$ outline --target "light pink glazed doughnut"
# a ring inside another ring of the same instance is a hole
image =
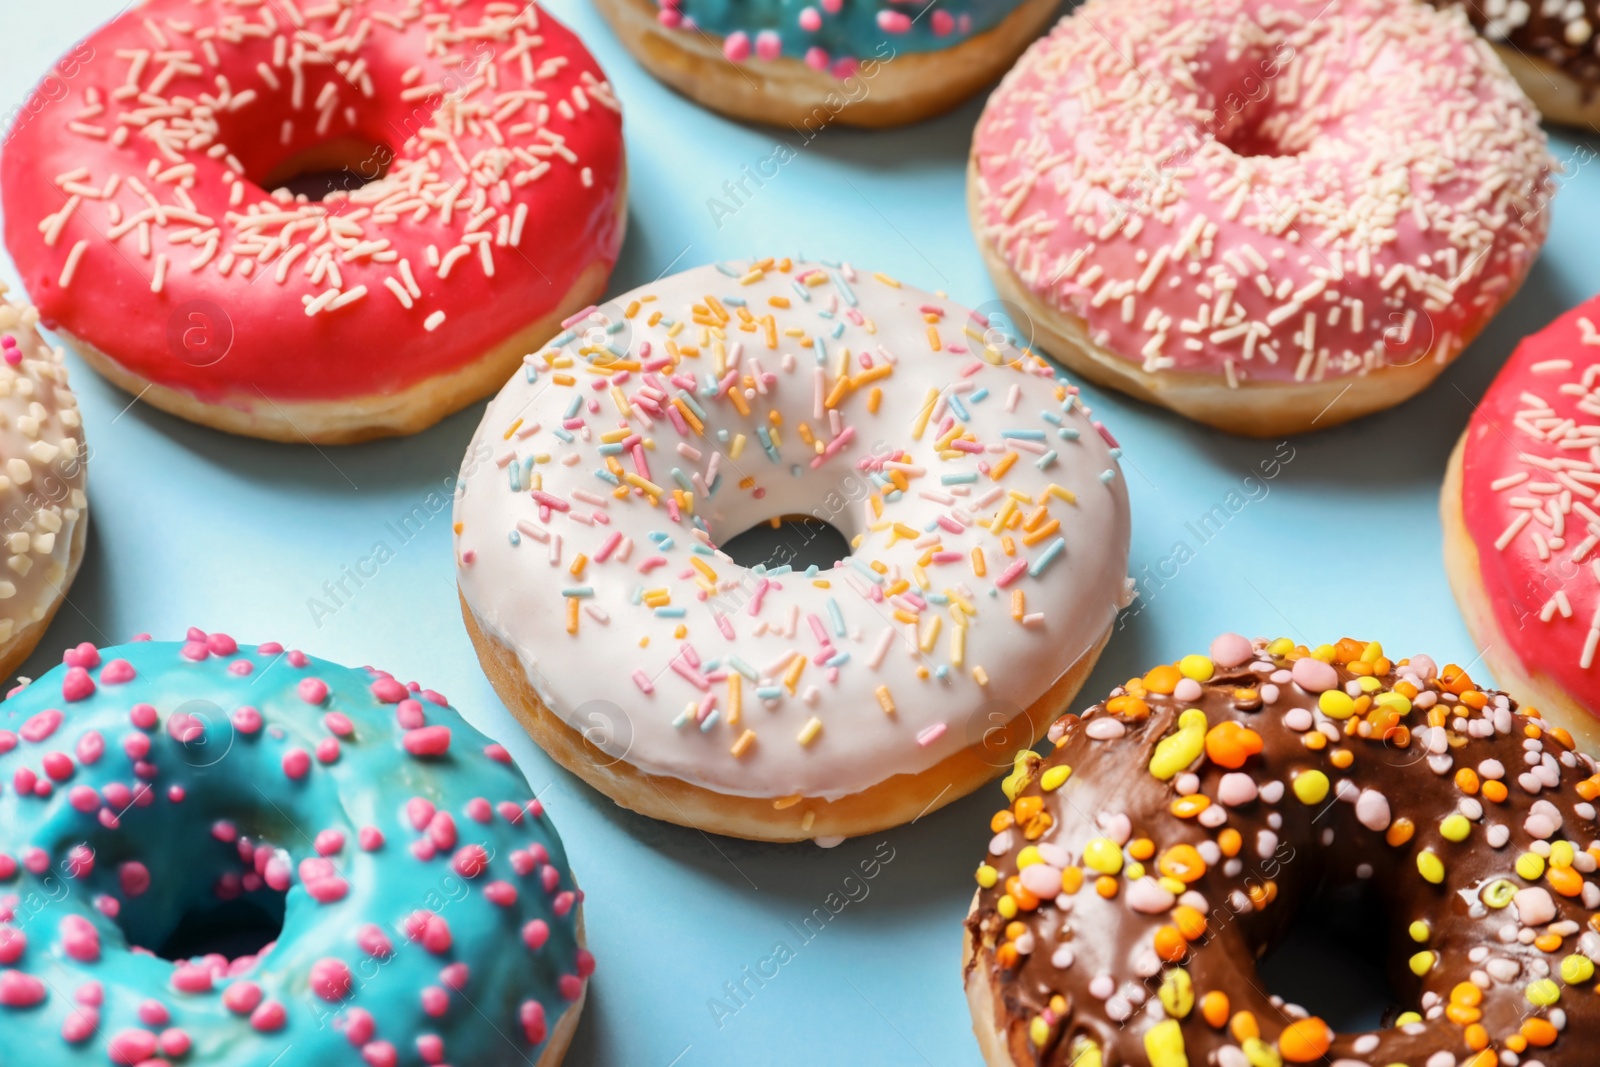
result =
[[[1545,238],[1552,162],[1528,99],[1460,14],[1377,0],[1090,0],[1029,50],[992,96],[974,134],[968,198],[975,231],[999,289],[1033,315],[1043,345],[1080,374],[1225,430],[1265,436],[1331,425],[1398,403],[1431,382],[1517,289]]]

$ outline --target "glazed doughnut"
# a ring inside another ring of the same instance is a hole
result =
[[[344,668],[271,643],[245,650],[227,635],[190,630],[187,641],[68,649],[63,664],[0,704],[0,775],[9,786],[0,798],[0,1014],[9,1051],[28,1063],[141,1065],[197,1064],[395,1067],[399,1064],[559,1063],[578,1021],[593,960],[583,947],[581,900],[556,833],[505,751],[468,726],[440,695],[377,670]],[[282,934],[237,956],[172,952],[185,930],[207,930],[215,942],[275,914]]]
[[[1259,1067],[1331,1062],[1336,1067],[1575,1067],[1592,1063],[1600,1021],[1594,961],[1600,959],[1596,762],[1573,750],[1572,738],[1500,693],[1477,688],[1465,672],[1421,656],[1391,662],[1378,644],[1348,640],[1314,649],[1226,634],[1210,648],[1133,679],[1079,717],[1065,716],[1051,731],[1056,750],[1042,759],[1029,752],[1005,783],[1008,805],[996,813],[966,934],[965,978],[978,1040],[991,1067],[1040,1064]],[[1371,931],[1388,949],[1399,1013],[1390,1027],[1364,1033],[1337,1033],[1323,1020],[1266,992],[1254,962],[1280,940],[1314,894],[1326,889],[1371,893],[1382,907],[1387,928]]]
[[[47,326],[63,332],[91,365],[119,386],[168,412],[231,432],[285,441],[344,442],[419,430],[499,387],[521,359],[602,292],[621,243],[625,205],[620,112],[604,75],[576,37],[533,4],[428,0],[239,5],[227,0],[145,0],[88,39],[97,61],[82,64],[66,95],[10,133],[1,172],[7,245]],[[321,201],[290,193],[284,181],[333,172]]]
[[[1001,75],[1056,14],[1060,0],[964,0],[950,5],[925,0],[595,0],[624,45],[654,77],[706,107],[735,118],[791,126],[809,138],[833,123],[878,128],[912,122],[949,110]]]
[[[0,537],[4,537],[4,562],[0,569],[0,676],[10,676],[32,652],[69,591],[83,557],[88,523],[85,489],[88,458],[81,419],[61,350],[46,343],[37,332],[38,310],[6,299],[5,287],[0,284]]]
[[[1586,748],[1600,742],[1600,664],[1596,663],[1600,632],[1600,510],[1595,498],[1600,475],[1600,297],[1571,310],[1518,346],[1477,406],[1451,457],[1441,497],[1445,568],[1469,630],[1496,679],[1519,700],[1534,704],[1577,736]]]
[[[1112,437],[1042,359],[1016,346],[1004,325],[881,274],[788,259],[698,267],[623,295],[535,354],[487,409],[463,468],[455,505],[458,578],[466,623],[491,683],[534,738],[560,763],[620,804],[659,819],[751,839],[832,841],[897,825],[965,794],[1010,764],[1013,751],[1033,743],[1084,681],[1127,598],[1128,500]],[[794,569],[792,539],[770,565],[740,566],[717,546],[759,523],[795,514],[835,526],[853,549],[830,569]]]
[[[1386,0],[1156,0],[1146,3],[1089,0],[1028,51],[991,97],[975,132],[969,171],[969,208],[979,243],[999,290],[1033,316],[1042,346],[1083,376],[1227,431],[1265,437],[1329,426],[1401,402],[1431,381],[1515,292],[1544,241],[1553,164],[1529,102],[1461,16]]]
[[[1593,0],[1560,3],[1492,2],[1481,5],[1463,0],[1430,0],[1436,7],[1460,9],[1489,41],[1547,121],[1594,128],[1600,121],[1600,58],[1595,49],[1594,33],[1600,26],[1600,6]]]

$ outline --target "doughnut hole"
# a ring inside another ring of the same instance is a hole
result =
[[[1414,987],[1406,998],[1396,990],[1393,978],[1405,970],[1405,959],[1391,960],[1387,954],[1393,945],[1374,933],[1389,925],[1381,902],[1370,882],[1359,885],[1345,885],[1320,893],[1299,910],[1284,937],[1273,945],[1257,969],[1267,991],[1302,1007],[1340,1032],[1362,1032],[1390,1026],[1403,1005],[1415,1005],[1417,997]],[[1401,931],[1399,947],[1411,944]]]
[[[284,189],[297,198],[302,196],[316,203],[336,198],[384,177],[395,157],[394,150],[386,143],[354,134],[307,146],[279,162],[257,180],[257,184],[270,191]]]
[[[208,836],[199,848],[169,849],[160,845],[145,848],[143,861],[150,872],[151,890],[136,896],[125,896],[116,920],[131,946],[143,948],[166,960],[183,961],[214,952],[231,959],[254,955],[279,937],[285,921],[287,896],[253,879],[246,883],[245,876],[252,871],[239,858],[238,846]],[[256,847],[272,848],[265,842]]]
[[[1304,61],[1262,45],[1247,49],[1234,59],[1217,61],[1201,84],[1210,90],[1211,99],[1201,104],[1201,129],[1238,156],[1278,158],[1299,156],[1323,130],[1303,122],[1298,104],[1286,98],[1286,91],[1294,88],[1289,65]]]
[[[770,568],[787,564],[800,572],[813,565],[824,571],[852,555],[849,539],[834,525],[809,515],[785,515],[747,529],[718,546],[742,567],[753,568],[761,563]]]

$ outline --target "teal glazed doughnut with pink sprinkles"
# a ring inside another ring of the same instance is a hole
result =
[[[625,46],[653,75],[705,106],[735,117],[793,126],[812,133],[833,122],[877,127],[908,122],[946,110],[1000,76],[1057,12],[1056,0],[595,0]]]
[[[101,651],[86,643],[66,652],[63,664],[0,703],[0,1026],[6,1063],[140,1067],[225,1064],[229,1067],[557,1064],[575,1029],[594,961],[582,945],[581,902],[559,839],[505,750],[469,727],[440,694],[378,670],[341,667],[270,643],[246,649],[226,635],[190,630],[184,643],[139,641]],[[224,944],[247,915],[266,933],[242,953],[193,949]]]

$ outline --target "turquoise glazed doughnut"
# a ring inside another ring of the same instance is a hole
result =
[[[0,713],[0,1061],[44,1065],[296,1067],[559,1062],[580,1010],[593,959],[582,946],[581,903],[560,840],[505,751],[466,724],[439,694],[374,669],[349,669],[268,643],[246,650],[226,635],[190,630],[187,641],[69,649],[61,666],[9,694]],[[211,938],[243,914],[282,920],[280,934],[237,955],[174,952],[173,947],[209,922]]]
[[[889,59],[897,54],[942,51],[1000,24],[1023,0],[958,0],[953,4],[898,0],[656,0],[659,22],[669,28],[704,31],[722,37],[724,54],[730,61],[771,60],[784,56],[800,59],[817,70],[826,70],[842,78],[853,74],[865,58]]]

